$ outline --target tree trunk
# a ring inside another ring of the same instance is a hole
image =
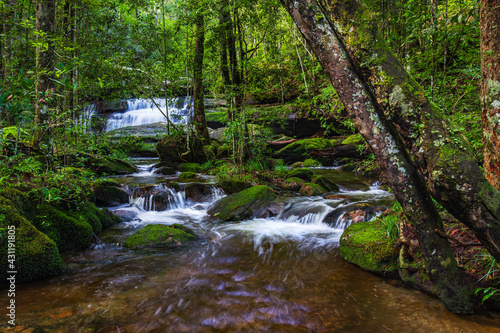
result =
[[[197,14],[195,20],[196,27],[195,38],[194,60],[193,81],[194,81],[193,88],[193,97],[194,103],[193,120],[195,124],[195,127],[198,138],[203,141],[203,145],[210,145],[210,138],[207,127],[206,122],[204,104],[203,79],[203,69],[204,47],[204,18],[202,14]]]
[[[484,168],[488,179],[495,188],[500,189],[500,0],[482,0],[481,13],[481,68],[482,78],[481,95],[483,139]]]
[[[443,226],[432,200],[431,194],[444,204],[453,206],[454,213],[471,222],[472,215],[466,208],[475,208],[474,214],[485,215],[489,222],[498,224],[498,219],[484,207],[485,203],[470,197],[471,190],[479,197],[479,192],[485,189],[476,162],[470,159],[472,155],[463,152],[467,145],[462,138],[456,135],[450,135],[439,110],[426,99],[422,90],[385,46],[383,39],[378,36],[377,25],[366,7],[356,0],[332,2],[329,7],[314,0],[281,0],[315,53],[348,112],[353,116],[356,127],[371,147],[385,173],[391,188],[404,209],[408,219],[416,231],[427,272],[447,308],[455,312],[472,312],[471,292],[462,284],[455,259],[448,242],[437,235],[434,230],[443,230]],[[476,218],[472,224],[475,228],[484,221]],[[489,244],[494,249],[499,249],[491,237]],[[500,213],[498,205],[493,212]],[[457,202],[466,205],[465,210]],[[430,185],[431,193],[427,187],[427,181]]]
[[[43,42],[38,34],[37,36],[36,64],[38,75],[36,85],[36,96],[37,100],[35,104],[35,123],[38,128],[36,129],[33,143],[37,147],[42,140],[44,123],[48,120],[48,113],[44,106],[48,106],[51,92],[53,85],[50,79],[53,73],[55,59],[54,44],[53,40],[55,28],[55,18],[56,0],[40,0],[36,2],[36,28],[43,37]],[[41,47],[41,44],[46,44],[46,47]]]

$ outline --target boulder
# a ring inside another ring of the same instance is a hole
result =
[[[184,226],[177,224],[168,225],[156,224],[149,224],[135,233],[131,236],[127,238],[123,245],[124,247],[133,249],[154,248],[159,248],[172,249],[184,246],[188,243],[197,239],[192,230]]]
[[[115,210],[117,211],[112,211],[112,215],[113,214],[119,218],[120,218],[121,221],[125,222],[129,222],[135,220],[138,214],[136,212],[128,210]]]
[[[191,179],[198,178],[197,174],[193,172],[183,172],[179,174],[178,178],[181,179]]]
[[[305,161],[301,162],[297,162],[293,163],[290,167],[292,169],[301,168],[320,167],[323,165],[318,161],[313,159],[306,159]]]
[[[186,134],[181,136],[170,136],[161,141],[156,144],[156,150],[161,162],[162,162],[163,166],[175,166],[181,163],[204,163],[207,159],[203,148],[204,144],[201,140],[192,137],[189,141],[189,148]]]
[[[191,183],[186,185],[185,190],[185,198],[191,200],[195,202],[205,202],[209,201],[212,195],[212,186],[200,183]]]
[[[121,175],[130,174],[134,173],[138,171],[137,167],[133,164],[127,161],[116,158],[107,157],[91,154],[81,152],[76,154],[81,158],[83,157],[85,166],[100,175],[104,174],[115,175]]]
[[[286,190],[295,191],[299,191],[302,186],[305,182],[303,179],[296,177],[292,177],[285,179],[283,182],[283,186]]]
[[[218,187],[224,190],[225,192],[230,194],[237,193],[250,187],[252,185],[249,183],[244,181],[238,180],[226,180],[218,183]]]
[[[321,195],[327,192],[323,187],[317,184],[311,183],[304,183],[301,187],[299,191],[300,194],[304,196],[316,196]]]
[[[207,213],[211,216],[224,221],[239,221],[248,219],[268,216],[267,209],[276,196],[273,190],[267,186],[263,185],[258,185],[234,194],[229,195],[221,199],[214,203]]]
[[[339,191],[339,187],[333,182],[326,177],[325,176],[317,175],[312,178],[312,183],[317,184],[324,188],[325,189],[329,192],[337,192]]]
[[[300,168],[298,169],[294,169],[290,171],[286,174],[285,178],[290,178],[294,177],[302,179],[306,181],[310,181],[313,175],[313,173],[310,169],[304,168]]]
[[[127,191],[116,182],[104,181],[106,182],[101,182],[95,185],[94,188],[95,201],[98,206],[107,207],[119,206],[119,205],[129,203],[129,195]]]
[[[327,149],[333,147],[330,141],[326,139],[322,138],[314,138],[310,139],[304,139],[296,141],[286,146],[275,153],[275,157],[283,159],[285,162],[290,163],[301,161],[303,161],[306,159],[311,158],[311,152],[316,149]]]
[[[394,277],[398,277],[398,252],[395,246],[397,241],[388,237],[386,228],[379,219],[367,222],[362,222],[350,225],[343,233],[340,240],[340,254],[343,259],[360,267],[365,270],[386,276]]]
[[[8,259],[9,239],[8,235],[15,231],[15,244],[16,248],[15,255],[16,259],[15,266],[17,272],[16,277],[16,283],[25,282],[54,276],[62,273],[65,269],[65,265],[59,253],[57,246],[54,241],[40,231],[14,209],[11,201],[5,198],[0,198],[0,216],[5,217],[0,220],[0,228],[3,229],[2,234],[6,237],[0,237],[0,270],[1,285],[6,285],[8,276],[7,272],[11,270],[8,266]]]
[[[161,166],[154,172],[155,174],[168,175],[172,175],[176,174],[176,172],[174,168],[169,166]]]
[[[198,163],[183,163],[179,165],[178,168],[181,172],[192,172],[196,173],[197,172],[201,172],[201,165]]]

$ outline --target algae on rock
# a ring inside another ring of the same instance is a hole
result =
[[[189,242],[197,239],[192,230],[179,224],[166,225],[158,224],[149,224],[132,235],[123,243],[123,246],[132,249],[155,248],[165,248],[170,249],[180,247],[185,245]]]

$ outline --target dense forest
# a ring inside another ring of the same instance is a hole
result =
[[[72,275],[73,251],[95,251],[116,242],[124,254],[140,247],[140,238],[154,248],[183,249],[190,240],[219,239],[197,224],[242,221],[279,220],[293,208],[294,198],[321,201],[328,211],[303,207],[298,217],[321,215],[320,224],[343,230],[332,251],[357,266],[439,298],[447,310],[457,314],[499,309],[500,211],[500,31],[500,2],[495,0],[353,0],[337,1],[315,0],[178,0],[25,0],[0,2],[0,227],[2,284],[9,288],[9,271],[16,271],[15,283]],[[142,225],[131,238],[109,241],[104,230],[135,221],[122,207],[140,206],[143,211],[162,211],[174,208],[179,209],[202,202],[203,217],[195,223],[167,222],[167,232],[154,223]],[[351,197],[357,177],[372,179],[391,202],[369,204]],[[139,102],[161,115],[161,121],[113,127],[110,122],[122,118]],[[155,159],[146,176],[164,177],[149,184],[128,180],[142,172],[139,158]],[[280,251],[262,255],[261,238],[253,246],[265,263]],[[44,327],[32,315],[28,327]],[[99,320],[87,325],[99,332]],[[293,328],[300,332],[305,326],[302,322]],[[337,206],[327,200],[345,200]],[[166,241],[161,232],[170,233]]]

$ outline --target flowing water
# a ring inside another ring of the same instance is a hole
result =
[[[66,274],[52,279],[19,285],[16,299],[18,323],[50,332],[182,332],[500,332],[500,318],[496,314],[462,317],[449,313],[439,301],[416,291],[404,288],[398,281],[377,277],[343,261],[339,256],[338,243],[342,231],[350,222],[347,212],[363,208],[367,218],[375,216],[393,201],[391,194],[364,179],[332,170],[324,172],[339,182],[342,191],[333,196],[284,198],[285,207],[275,218],[250,220],[237,223],[220,223],[209,218],[206,213],[208,206],[224,195],[215,188],[205,203],[187,200],[183,191],[178,192],[164,185],[168,177],[155,176],[149,167],[142,167],[140,173],[123,179],[130,190],[130,204],[114,208],[128,214],[129,220],[105,231],[101,236],[104,243],[83,251],[68,252],[63,255],[68,266]],[[157,250],[131,251],[119,245],[138,229],[149,223],[173,224],[180,223],[193,229],[201,239],[191,246],[173,251]],[[158,210],[151,195],[140,197],[134,187],[145,184],[144,178],[154,183],[169,199],[166,210]]]
[[[192,98],[188,97],[177,97],[166,100],[165,98],[155,98],[154,100],[146,99],[141,99],[127,100],[127,111],[123,113],[114,113],[107,119],[106,131],[110,131],[116,129],[128,126],[135,126],[155,123],[160,122],[166,122],[165,115],[168,115],[170,120],[174,123],[186,123],[192,103]],[[168,113],[167,110],[167,103],[168,105]]]

